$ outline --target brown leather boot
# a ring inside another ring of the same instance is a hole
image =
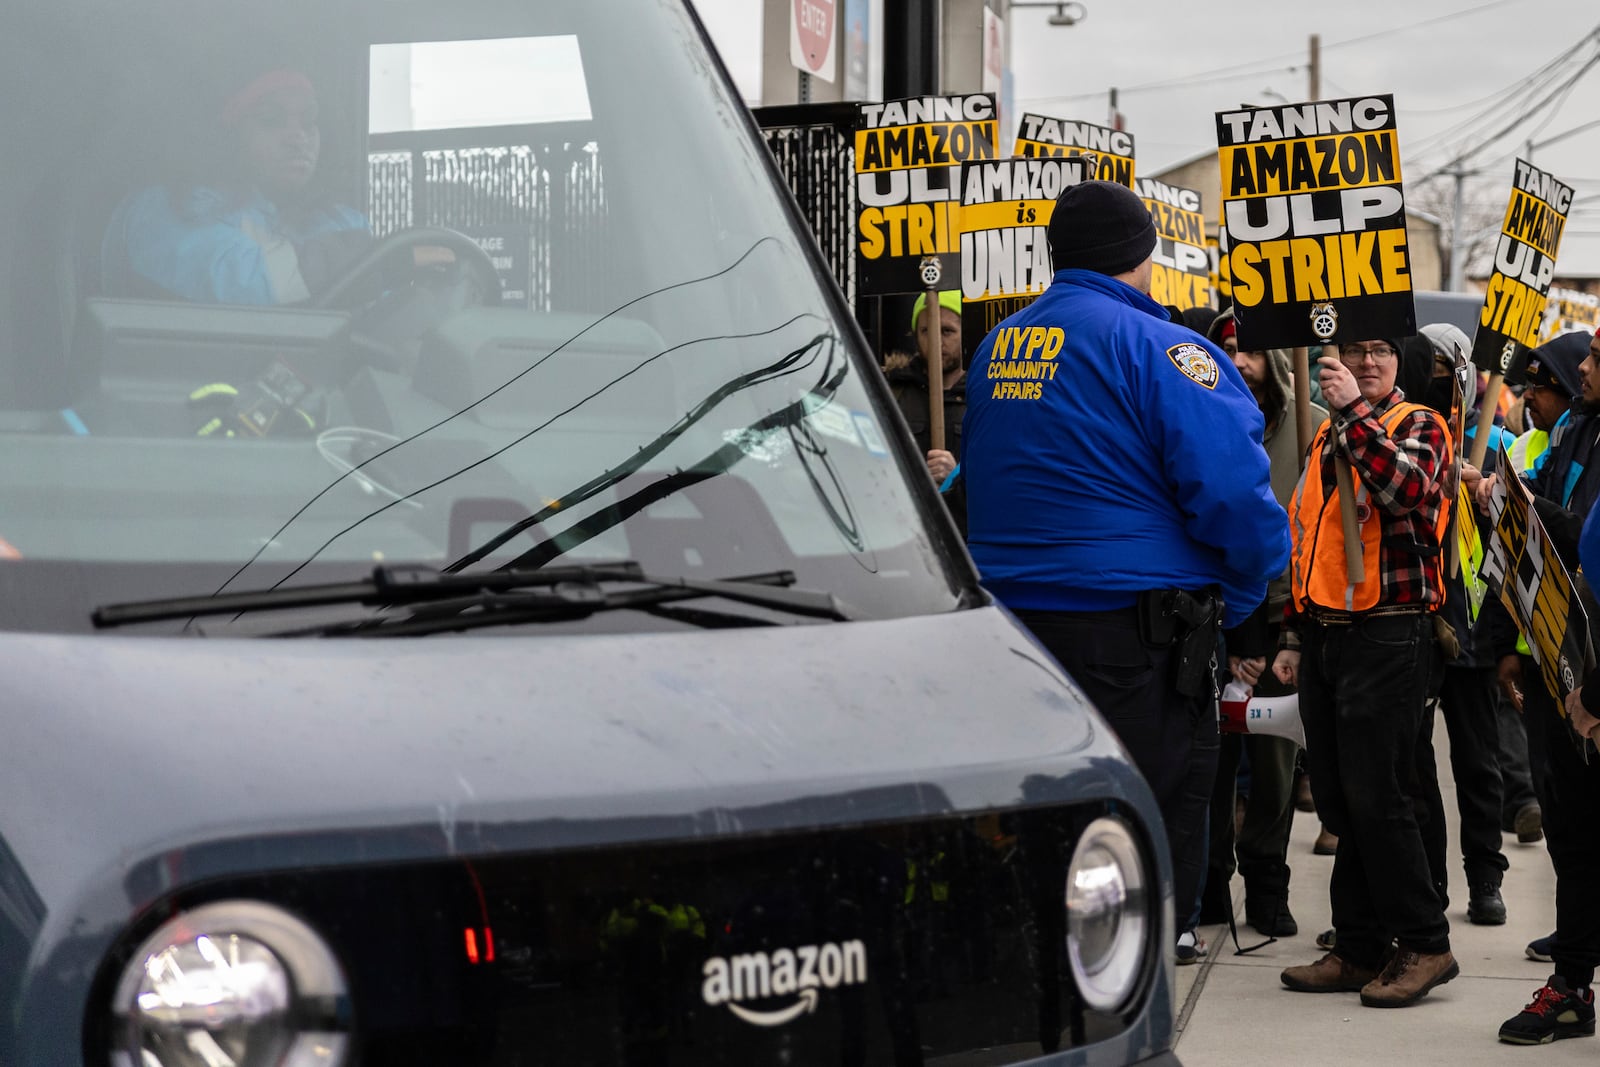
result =
[[[1330,856],[1335,855],[1337,851],[1338,837],[1323,826],[1313,845],[1313,853],[1317,855]]]
[[[1329,952],[1315,963],[1287,968],[1281,973],[1280,978],[1285,987],[1295,991],[1315,993],[1352,992],[1365,988],[1378,977],[1378,969],[1354,965],[1334,952]]]
[[[1361,989],[1361,1002],[1368,1007],[1394,1008],[1407,1006],[1415,1002],[1435,987],[1458,977],[1459,967],[1452,953],[1423,954],[1401,947],[1380,974]]]

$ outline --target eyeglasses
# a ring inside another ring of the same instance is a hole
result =
[[[1380,342],[1365,345],[1357,343],[1341,345],[1339,352],[1341,361],[1348,366],[1358,366],[1369,356],[1375,364],[1383,365],[1395,359],[1397,353],[1390,345]]]

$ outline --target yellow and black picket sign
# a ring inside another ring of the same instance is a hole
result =
[[[1110,181],[1135,189],[1135,141],[1131,134],[1123,130],[1077,121],[1056,118],[1025,112],[1021,117],[1013,155],[1032,158],[1064,158],[1082,155],[1094,160],[1096,168],[1090,179]]]
[[[1519,158],[1514,163],[1513,183],[1506,213],[1498,239],[1471,355],[1475,365],[1491,373],[1469,462],[1480,467],[1486,453],[1489,425],[1497,406],[1505,374],[1523,348],[1537,347],[1542,341],[1546,301],[1554,277],[1556,258],[1575,190]]]
[[[863,295],[885,295],[926,291],[930,261],[937,260],[940,275],[951,278],[959,268],[960,169],[966,162],[996,159],[997,126],[995,102],[992,93],[942,97],[934,96],[860,105],[854,148],[857,189],[857,292]]]
[[[1541,333],[1541,343],[1546,342],[1570,332],[1583,331],[1591,334],[1600,329],[1600,294],[1591,293],[1554,286],[1547,295],[1544,324]]]
[[[1558,697],[1556,707],[1563,715],[1562,698],[1579,686],[1595,662],[1588,621],[1573,582],[1552,545],[1525,486],[1516,478],[1498,479],[1492,497],[1490,518],[1493,531],[1480,573],[1487,584],[1502,600],[1527,640],[1547,690]],[[1501,451],[1502,470],[1511,470],[1507,456]]]
[[[1153,266],[1150,295],[1156,302],[1183,310],[1212,306],[1211,258],[1206,246],[1207,239],[1200,195],[1196,190],[1174,186],[1152,179],[1137,179],[1136,190],[1151,213],[1158,237]]]
[[[1091,163],[1082,157],[1063,158],[1021,158],[966,164],[961,174],[961,270],[963,346],[968,358],[988,333],[1043,292],[1054,276],[1046,231],[1056,200],[1064,189],[1085,179]],[[1039,336],[1020,339],[998,337],[989,376],[997,379],[995,397],[1022,399],[1039,397],[1039,382],[1055,372],[1054,355],[1061,348],[1040,332]]]
[[[1392,95],[1374,95],[1269,108],[1246,108],[1216,113],[1227,264],[1235,313],[1237,345],[1247,351],[1294,348],[1297,401],[1309,388],[1297,379],[1310,373],[1305,347],[1415,334],[1416,329],[1400,159]],[[1347,460],[1336,458],[1349,580],[1357,584],[1365,577],[1354,513],[1353,484]]]
[[[1409,335],[1416,332],[1401,168],[1392,96],[1385,95],[1217,113],[1224,224],[1230,237],[1226,254],[1241,347],[1256,350]]]
[[[1513,186],[1493,259],[1494,270],[1489,279],[1473,350],[1473,363],[1492,372],[1505,373],[1520,346],[1536,347],[1541,341],[1546,298],[1554,277],[1556,259],[1574,189],[1519,158],[1515,163]]]
[[[1209,272],[1209,282],[1214,293],[1220,298],[1227,298],[1231,303],[1231,277],[1226,256],[1225,227],[1219,226],[1218,235],[1206,237],[1206,247],[1210,263]]]

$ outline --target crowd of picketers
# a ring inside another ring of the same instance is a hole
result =
[[[1457,799],[1469,923],[1505,924],[1503,832],[1526,844],[1544,839],[1555,869],[1557,930],[1528,944],[1529,957],[1553,963],[1549,981],[1498,1030],[1501,1041],[1528,1045],[1595,1033],[1593,981],[1600,956],[1600,784],[1600,673],[1550,686],[1511,615],[1480,577],[1498,479],[1520,477],[1594,624],[1600,614],[1581,574],[1600,573],[1600,524],[1587,522],[1600,492],[1600,336],[1569,332],[1532,351],[1521,383],[1498,398],[1481,468],[1469,463],[1486,376],[1469,364],[1471,341],[1453,324],[1423,324],[1414,336],[1336,338],[1311,354],[1310,449],[1301,449],[1290,351],[1241,349],[1234,311],[1166,309],[1148,296],[1156,235],[1141,200],[1115,183],[1088,182],[1063,192],[1048,227],[1055,276],[1043,295],[991,332],[963,362],[959,293],[939,293],[936,317],[919,298],[909,326],[919,353],[932,343],[941,361],[946,441],[929,441],[929,376],[923,355],[890,354],[886,377],[988,589],[1059,661],[1100,710],[1150,784],[1163,814],[1175,880],[1179,964],[1206,953],[1197,927],[1233,917],[1232,874],[1243,876],[1245,923],[1271,938],[1300,933],[1289,906],[1289,837],[1296,804],[1322,821],[1315,851],[1335,856],[1329,888],[1334,927],[1315,936],[1321,958],[1281,972],[1282,986],[1303,993],[1357,993],[1367,1007],[1405,1007],[1460,973],[1450,943],[1446,826],[1433,746],[1436,718],[1445,719]],[[1217,732],[1217,687],[1230,681],[1261,697],[1296,693],[1306,741]],[[1058,364],[1045,373],[1017,365],[1048,358]],[[1021,374],[1040,388],[1001,388]]]

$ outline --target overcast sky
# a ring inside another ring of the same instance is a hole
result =
[[[1214,112],[1244,103],[1272,104],[1308,98],[1307,41],[1314,32],[1322,39],[1322,86],[1324,98],[1391,92],[1396,101],[1409,200],[1414,182],[1526,112],[1481,114],[1527,86],[1530,76],[1600,27],[1600,3],[1590,0],[1342,0],[1338,3],[1247,0],[1082,0],[1088,16],[1074,27],[1047,26],[1048,10],[1020,9],[1011,12],[1015,109],[1098,122],[1107,120],[1107,88],[1119,86],[1119,106],[1137,142],[1139,172],[1150,173],[1215,147]],[[1578,198],[1560,256],[1562,267],[1600,273],[1600,126],[1534,151],[1533,161],[1578,188]],[[1484,195],[1505,202],[1515,153],[1525,154],[1525,141],[1549,138],[1600,118],[1600,68],[1597,62],[1572,88],[1511,135],[1470,159],[1486,169]],[[759,0],[697,0],[735,75],[744,85],[759,84]],[[1584,60],[1600,55],[1600,44],[1591,42],[1559,70],[1575,75]],[[1560,86],[1564,75],[1533,100]]]

